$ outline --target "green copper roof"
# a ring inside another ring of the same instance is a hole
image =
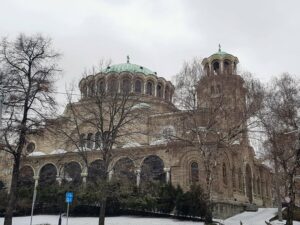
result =
[[[119,73],[124,72],[139,73],[137,72],[142,73],[146,75],[156,75],[156,73],[150,70],[149,69],[139,65],[129,63],[128,61],[127,63],[119,64],[112,65],[107,67],[107,68],[102,71],[105,73],[114,72]]]

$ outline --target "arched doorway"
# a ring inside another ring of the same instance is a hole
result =
[[[81,183],[81,174],[82,170],[80,164],[77,162],[70,162],[64,165],[63,177],[63,181],[66,183],[70,183],[76,185]]]
[[[252,192],[252,172],[250,167],[247,163],[246,170],[246,194],[250,203],[252,203],[253,199]]]
[[[93,161],[89,166],[88,168],[88,172],[87,181],[93,183],[95,183],[100,182],[104,180],[106,176],[105,165],[103,160],[98,159],[98,160]]]
[[[121,181],[122,185],[135,185],[136,181],[135,167],[133,162],[130,158],[126,157],[127,158],[122,158],[117,161],[114,166],[114,173],[113,177],[116,181],[117,180]]]
[[[45,164],[41,169],[39,175],[39,186],[41,187],[50,186],[56,184],[57,171],[56,167],[52,164]]]
[[[165,177],[164,167],[164,163],[162,159],[160,157],[153,155],[151,155],[144,159],[143,163],[141,167],[141,181],[143,185],[143,183],[156,182],[165,182],[166,178]]]

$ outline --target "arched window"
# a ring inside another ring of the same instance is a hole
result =
[[[199,167],[197,162],[193,162],[193,164],[192,162],[190,167],[191,173],[191,183],[195,183],[199,181]]]
[[[95,135],[95,148],[98,149],[102,147],[101,133],[99,132],[98,131]]]
[[[157,97],[162,98],[163,97],[162,86],[163,85],[159,84],[157,86]]]
[[[109,82],[108,89],[110,93],[117,93],[118,89],[118,84],[117,80],[113,78],[113,80],[112,78]]]
[[[236,174],[235,168],[233,165],[232,172],[232,184],[234,191],[236,188],[236,182],[235,177],[236,179],[235,172]]]
[[[102,79],[98,81],[98,94],[102,95],[105,91],[105,83],[103,79]]]
[[[82,147],[86,146],[85,145],[85,134],[80,134],[79,146]]]
[[[93,82],[92,81],[89,85],[89,92],[88,93],[89,97],[90,97],[94,96],[95,92],[95,86]]]
[[[142,93],[142,82],[140,80],[136,80],[135,83],[135,93]]]
[[[218,63],[217,61],[213,63],[213,69],[215,74],[219,74],[219,70],[220,68],[219,61]]]
[[[165,100],[169,101],[170,99],[170,93],[169,86],[166,86],[165,91]]]
[[[128,79],[124,79],[122,85],[122,91],[125,93],[130,93],[131,91],[131,81]]]
[[[153,83],[150,81],[148,81],[147,84],[146,94],[149,95],[153,95]]]
[[[224,61],[224,73],[226,74],[230,74],[231,73],[230,62],[228,61]]]
[[[91,133],[90,132],[87,136],[87,140],[86,147],[90,149],[92,149],[93,145],[93,141],[92,137],[93,139],[93,134]]]
[[[224,162],[222,168],[223,178],[223,182],[226,186],[228,184],[227,179],[227,172],[225,163]]]

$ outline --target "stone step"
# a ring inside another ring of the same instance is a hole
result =
[[[255,204],[246,204],[245,207],[245,211],[255,212],[258,211],[258,206]]]

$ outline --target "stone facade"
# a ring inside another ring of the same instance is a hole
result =
[[[173,105],[172,100],[175,89],[171,82],[166,80],[146,68],[128,62],[124,64],[110,66],[98,74],[89,76],[80,81],[79,86],[82,96],[76,104],[78,108],[94,103],[93,98],[100,90],[121,92],[125,90],[139,96],[140,104],[151,108],[151,113],[145,115],[144,122],[137,125],[139,130],[145,134],[122,140],[118,145],[114,146],[112,159],[109,166],[110,178],[114,176],[116,166],[123,158],[130,164],[131,172],[137,186],[143,182],[144,166],[151,157],[151,163],[160,166],[153,172],[163,176],[164,182],[170,182],[175,186],[179,185],[186,191],[195,182],[204,186],[205,178],[204,160],[196,148],[183,142],[178,141],[170,141],[165,137],[169,135],[184,138],[189,135],[185,130],[191,123],[191,117],[188,112],[179,110]],[[212,199],[214,203],[214,213],[216,217],[224,218],[240,212],[252,204],[261,207],[272,205],[271,182],[271,174],[269,169],[257,160],[253,149],[249,144],[247,134],[243,134],[229,147],[220,147],[212,184]],[[231,110],[231,115],[218,115],[219,130],[225,130],[230,126],[236,125],[245,107],[245,91],[242,78],[236,74],[237,58],[224,52],[220,51],[205,59],[202,62],[205,75],[198,85],[197,89],[198,95],[198,108],[199,114],[194,115],[195,120],[203,127],[207,124],[209,113],[205,109],[212,106],[222,93],[224,104]],[[88,178],[89,172],[74,146],[67,146],[64,142],[64,138],[55,136],[47,130],[40,130],[28,136],[31,146],[27,145],[28,155],[23,160],[21,171],[27,171],[26,173],[36,180],[41,180],[45,167],[52,167],[54,172],[54,181],[59,182],[66,176],[65,166],[69,163],[75,163],[83,182]],[[89,166],[101,158],[97,150],[98,146],[90,140],[96,140],[96,133],[86,125],[82,125],[82,131],[88,148],[87,157]],[[0,175],[0,179],[9,187],[9,166],[1,162],[1,167],[7,168]],[[67,107],[62,117],[69,117],[70,115]],[[213,142],[215,138],[208,136],[208,141]],[[56,122],[60,124],[61,118],[58,118]]]

